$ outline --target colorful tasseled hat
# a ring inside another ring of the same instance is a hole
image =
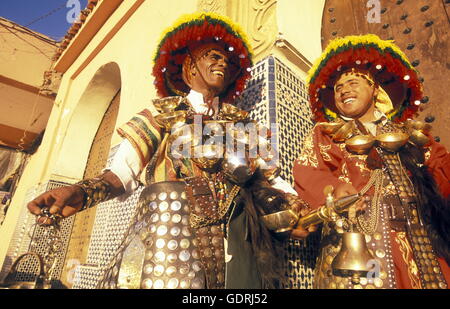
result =
[[[418,78],[417,72],[413,67],[403,52],[391,41],[381,40],[377,35],[369,34],[358,36],[348,36],[331,41],[321,56],[312,67],[308,73],[309,95],[314,116],[316,121],[332,120],[337,117],[337,111],[334,100],[334,85],[341,74],[350,70],[367,72],[374,80],[388,95],[394,108],[387,113],[388,117],[396,121],[402,121],[412,117],[417,111],[423,95],[422,86]]]
[[[163,97],[177,95],[186,95],[190,89],[182,79],[182,65],[189,51],[203,44],[213,43],[218,44],[226,51],[231,59],[240,69],[236,79],[220,96],[222,100],[230,102],[244,90],[246,81],[250,76],[250,69],[252,65],[252,49],[241,27],[226,17],[211,13],[206,13],[202,12],[182,16],[174,25],[163,32],[162,37],[156,51],[154,58],[153,74],[155,78],[155,86],[159,95]]]

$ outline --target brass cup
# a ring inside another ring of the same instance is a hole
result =
[[[153,104],[157,111],[161,113],[166,113],[173,112],[178,105],[185,99],[182,97],[174,96],[176,97],[165,97],[167,98],[153,100]]]
[[[223,103],[222,106],[222,112],[228,114],[233,114],[240,111],[240,109],[234,105],[226,103]]]
[[[207,124],[214,124],[221,125],[225,130],[225,125],[229,123],[233,123],[233,121],[229,120],[205,120],[202,122],[206,125]]]
[[[424,133],[420,132],[422,131],[417,130],[412,130],[409,138],[411,142],[420,147],[422,147],[431,141],[429,139]]]
[[[297,223],[299,218],[297,214],[296,214],[291,210],[285,210],[266,215],[260,217],[265,226],[270,230],[276,233],[282,233],[294,229]]]
[[[332,134],[334,133],[346,123],[342,122],[320,122],[319,125],[320,129],[326,134]]]
[[[187,114],[186,115],[186,111],[183,111],[179,110],[181,111],[176,111],[165,113],[160,114],[155,116],[155,120],[159,126],[166,129],[166,131],[170,131],[177,123],[185,123]]]
[[[408,129],[413,129],[417,121],[412,119],[409,119],[405,121],[405,124]]]
[[[192,147],[192,159],[200,168],[205,169],[211,169],[215,167],[223,158],[223,148],[216,145],[198,145]],[[201,156],[197,157],[198,154],[201,154]]]
[[[369,152],[375,142],[375,138],[373,136],[367,135],[358,135],[346,140],[345,144],[349,151],[350,151],[357,154],[365,154]]]
[[[407,134],[398,132],[394,133],[390,132],[392,133],[388,133],[382,134],[377,136],[376,139],[382,148],[389,151],[394,152],[398,151],[400,148],[408,142],[409,137]]]
[[[336,142],[342,142],[346,140],[352,133],[354,128],[354,123],[353,121],[349,121],[342,126],[335,132],[333,136],[333,140]]]
[[[226,120],[235,121],[241,121],[247,118],[249,113],[245,111],[240,109],[235,106],[230,104],[224,103],[221,108],[222,114]]]
[[[432,126],[429,124],[421,121],[415,120],[408,120],[405,122],[407,127],[411,132],[415,130],[421,131],[423,133],[427,133],[431,130]]]
[[[417,124],[415,128],[416,129],[424,133],[426,133],[430,132],[430,131],[432,127],[430,124],[422,122],[419,122],[418,126]]]

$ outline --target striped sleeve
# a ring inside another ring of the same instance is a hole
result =
[[[144,109],[144,110],[135,115],[132,119],[117,129],[118,134],[122,137],[128,140],[138,153],[143,168],[148,163],[161,142],[161,130],[155,121],[151,113],[148,109]]]

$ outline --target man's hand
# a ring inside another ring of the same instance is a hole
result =
[[[62,187],[45,192],[27,204],[29,211],[35,215],[42,215],[42,208],[49,208],[50,214],[60,215],[64,218],[73,215],[82,208],[84,199],[84,191],[78,186],[72,185],[70,186]],[[38,224],[50,225],[52,222],[42,217],[38,219]]]
[[[294,239],[300,239],[298,240],[304,239],[311,233],[317,231],[318,227],[316,225],[308,227],[308,229],[304,229],[303,227],[299,226],[292,230],[290,237]],[[310,210],[306,207],[304,207],[304,203],[301,199],[297,198],[297,199],[291,207],[294,211],[302,217],[305,216],[310,213]]]
[[[79,211],[82,208],[85,197],[85,192],[79,185],[72,185],[51,190],[42,194],[30,202],[29,202],[27,206],[30,212],[38,216],[43,214],[42,211],[43,208],[48,208],[50,214],[62,216],[64,218],[72,215]],[[112,171],[107,171],[98,177],[97,177],[109,184],[110,188],[110,193],[108,196],[109,199],[123,194],[125,190],[120,179]],[[52,220],[48,220],[48,218],[42,217],[38,219],[38,224],[48,225],[52,223]]]
[[[313,226],[308,227],[308,229],[306,230],[300,226],[297,226],[293,231],[292,229],[291,238],[301,240],[306,238],[310,233],[318,231],[317,230],[317,225],[313,225]]]
[[[339,185],[338,185],[334,192],[334,196],[336,200],[337,199],[350,195],[357,194],[358,192],[351,183],[343,183]]]

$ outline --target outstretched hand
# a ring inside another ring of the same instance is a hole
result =
[[[29,202],[27,206],[30,212],[38,216],[43,215],[43,208],[48,209],[50,214],[55,216],[64,218],[73,215],[83,207],[86,192],[79,185],[71,185],[69,186],[63,187],[51,190],[42,194],[30,202]],[[113,198],[122,194],[126,191],[125,190],[120,178],[110,171],[106,171],[105,173],[97,177],[108,184],[110,192],[107,197]],[[50,220],[47,215],[42,217],[39,217],[37,223],[44,225],[49,225],[54,221]]]
[[[48,191],[40,195],[30,202],[29,202],[27,206],[30,212],[35,215],[42,215],[42,208],[48,208],[50,214],[62,216],[64,218],[73,215],[82,208],[84,199],[84,191],[78,186],[73,185],[59,188]],[[39,217],[37,223],[45,225],[49,225],[53,222],[44,217]]]

